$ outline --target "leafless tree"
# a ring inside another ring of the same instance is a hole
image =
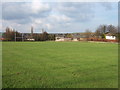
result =
[[[89,38],[93,35],[92,34],[91,30],[87,29],[84,34],[85,34],[86,39],[87,38]]]
[[[117,27],[113,26],[114,25],[110,25],[107,27],[107,31],[110,33],[116,35],[114,34],[118,33],[118,31]]]
[[[105,25],[100,25],[95,32],[95,36],[98,37],[104,36],[104,35],[107,31],[107,26]]]

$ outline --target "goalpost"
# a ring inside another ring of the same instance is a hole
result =
[[[17,38],[21,38],[22,40],[23,42],[24,40],[24,34],[23,32],[21,37],[17,37],[16,32],[15,30],[15,43],[17,39]]]

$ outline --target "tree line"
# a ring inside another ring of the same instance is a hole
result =
[[[85,31],[85,34],[86,38],[94,37],[95,38],[100,38],[105,39],[105,35],[106,33],[110,33],[112,36],[116,36],[116,39],[119,40],[120,40],[120,36],[119,27],[118,26],[110,25],[99,25],[96,30],[97,31],[93,32],[90,30],[89,29]]]
[[[5,41],[15,41],[16,38],[16,41],[22,41],[22,37],[24,39],[24,41],[27,41],[27,38],[32,39],[34,39],[36,41],[44,41],[55,40],[55,35],[53,34],[48,34],[46,31],[42,33],[38,34],[29,34],[25,36],[25,35],[15,30],[8,27],[7,26],[6,30],[2,35],[3,38],[5,38]],[[24,36],[22,36],[22,35],[23,35]]]
[[[16,36],[20,37],[22,35],[17,31],[15,31],[15,30],[8,27],[6,28],[6,32],[2,34],[2,37],[5,38],[6,41],[15,41],[15,33],[16,35]]]
[[[35,41],[48,41],[55,40],[55,35],[53,34],[48,34],[46,31],[41,34],[33,34],[33,39],[34,37]]]
[[[110,33],[111,35],[116,36],[116,39],[119,40],[120,40],[120,34],[119,27],[118,26],[110,25],[99,25],[95,31],[93,33],[91,30],[87,29],[83,34],[84,34],[85,38],[89,38],[93,37],[96,38],[100,38],[105,39],[105,35],[106,33]],[[45,32],[38,34],[37,32],[36,34],[34,33],[32,34],[28,37],[27,38],[32,38],[36,41],[42,41],[55,40],[55,34],[48,34],[45,30]],[[22,33],[15,31],[15,30],[8,27],[7,27],[5,32],[3,34],[3,39],[4,37],[6,41],[15,41],[15,36],[20,37],[22,37]],[[69,33],[64,36],[67,38],[73,38],[73,35]],[[18,38],[17,41],[21,41],[21,38]],[[24,35],[24,40],[26,37]],[[78,32],[77,34],[79,34]]]

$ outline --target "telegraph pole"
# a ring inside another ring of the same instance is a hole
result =
[[[33,25],[31,28],[31,38],[33,38]]]
[[[16,29],[15,31],[15,43],[16,41]]]
[[[22,33],[22,41],[24,41],[24,33]]]

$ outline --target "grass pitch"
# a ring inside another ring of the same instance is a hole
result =
[[[3,88],[117,88],[118,82],[118,45],[116,44],[104,43],[98,43],[78,42],[3,42],[3,67],[2,65],[3,71],[2,77],[3,79]]]

